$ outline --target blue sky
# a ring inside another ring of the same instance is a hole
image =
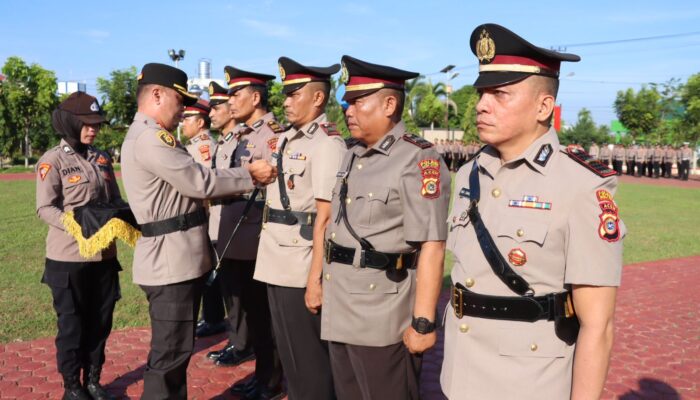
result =
[[[306,1],[287,2],[266,0],[252,2],[199,0],[158,2],[134,1],[101,2],[97,1],[45,2],[27,0],[19,2],[0,0],[0,63],[13,54],[53,70],[60,80],[86,81],[88,93],[96,94],[95,78],[108,76],[111,70],[154,61],[168,63],[167,48],[184,49],[188,52],[179,66],[191,75],[195,74],[198,60],[203,57],[212,59],[214,78],[222,78],[224,65],[277,74],[277,57],[284,55],[310,65],[331,65],[345,53],[369,61],[422,72],[435,82],[445,78],[438,71],[448,64],[455,64],[460,75],[452,81],[456,88],[474,81],[478,66],[468,44],[469,34],[479,23],[492,22],[502,24],[541,47],[567,46],[567,51],[581,55],[582,63],[564,65],[559,101],[563,106],[564,119],[573,123],[580,108],[590,108],[597,123],[606,124],[615,117],[612,105],[617,91],[631,87],[637,89],[645,82],[664,82],[674,77],[685,79],[700,71],[700,2],[694,1],[521,1],[362,1],[328,2]],[[581,44],[676,34],[687,34],[670,38],[627,42],[615,44],[575,46]]]

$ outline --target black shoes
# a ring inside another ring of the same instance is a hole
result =
[[[230,349],[234,349],[234,345],[230,344],[227,344],[226,347],[225,347],[220,350],[212,351],[208,353],[207,354],[207,358],[211,359],[215,361],[223,354],[229,350]]]
[[[245,349],[241,350],[236,349],[234,346],[227,346],[219,355],[215,360],[215,364],[218,366],[235,366],[247,361],[255,358],[255,356],[252,348]]]
[[[64,400],[92,400],[91,396],[88,393],[83,387],[80,382],[80,379],[78,375],[63,375],[64,387],[64,394],[62,398]]]
[[[253,391],[256,387],[258,382],[256,377],[254,376],[247,381],[244,381],[234,384],[230,390],[232,394],[240,396],[244,395],[249,392]]]
[[[283,398],[286,394],[281,385],[276,386],[275,388],[271,388],[263,387],[256,385],[254,389],[244,394],[242,398],[245,400],[278,400]]]
[[[209,323],[201,319],[197,324],[195,334],[196,337],[206,337],[221,333],[226,330],[226,321],[221,321],[217,323]]]
[[[84,381],[85,387],[87,391],[93,400],[115,400],[115,398],[106,391],[100,384],[101,366],[90,366],[88,369],[84,370]]]

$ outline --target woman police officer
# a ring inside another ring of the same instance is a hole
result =
[[[63,399],[112,399],[99,383],[106,341],[112,327],[112,316],[115,304],[120,297],[118,273],[121,269],[117,256],[115,243],[110,238],[104,249],[87,258],[81,254],[78,241],[68,233],[66,218],[77,207],[98,203],[123,204],[113,170],[110,155],[91,146],[102,125],[106,120],[95,97],[76,91],[60,104],[52,115],[52,125],[62,138],[59,145],[46,152],[39,161],[37,167],[36,208],[38,216],[49,225],[46,247],[46,262],[42,282],[51,287],[58,328],[56,340],[58,370],[63,376],[65,390]],[[80,382],[80,370],[84,370],[84,383]]]

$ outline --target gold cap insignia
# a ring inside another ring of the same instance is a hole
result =
[[[490,36],[487,30],[483,29],[480,35],[480,37],[476,44],[476,55],[480,62],[489,63],[494,57],[496,48],[494,40]]]
[[[283,80],[284,81],[286,77],[286,73],[281,63],[278,63],[278,64],[280,75],[281,80]]]
[[[139,73],[137,77],[137,79],[139,82],[142,78],[143,80],[143,73]]]
[[[228,72],[225,72],[225,77],[226,83],[229,83],[230,79],[230,74],[229,76]]]
[[[210,96],[214,94],[214,86],[210,83],[208,90],[210,95]]]
[[[348,81],[349,77],[349,73],[345,64],[346,63],[342,63],[341,73],[340,82],[342,84],[346,84]]]

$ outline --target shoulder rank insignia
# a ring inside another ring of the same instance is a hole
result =
[[[597,175],[601,177],[607,177],[616,175],[615,171],[609,168],[600,161],[593,158],[582,149],[575,147],[567,147],[564,152],[571,158],[578,163],[584,166],[593,172]]]
[[[422,182],[421,195],[426,198],[434,199],[439,197],[440,193],[440,161],[437,159],[423,159],[418,164],[421,170]]]
[[[45,178],[48,173],[51,169],[52,168],[51,164],[45,163],[40,163],[38,169],[39,176],[43,182]]]
[[[175,138],[168,132],[164,130],[160,130],[157,134],[159,139],[166,145],[170,147],[175,148],[176,144]]]
[[[284,129],[279,125],[277,121],[273,120],[269,121],[268,121],[267,125],[269,126],[272,131],[276,133],[280,133],[284,131]]]
[[[338,136],[341,134],[337,131],[336,124],[331,122],[328,122],[320,124],[320,126],[325,133],[329,136]]]
[[[427,140],[417,135],[413,134],[406,134],[402,136],[404,140],[417,146],[423,149],[425,149],[429,148],[433,146],[433,144]]]

